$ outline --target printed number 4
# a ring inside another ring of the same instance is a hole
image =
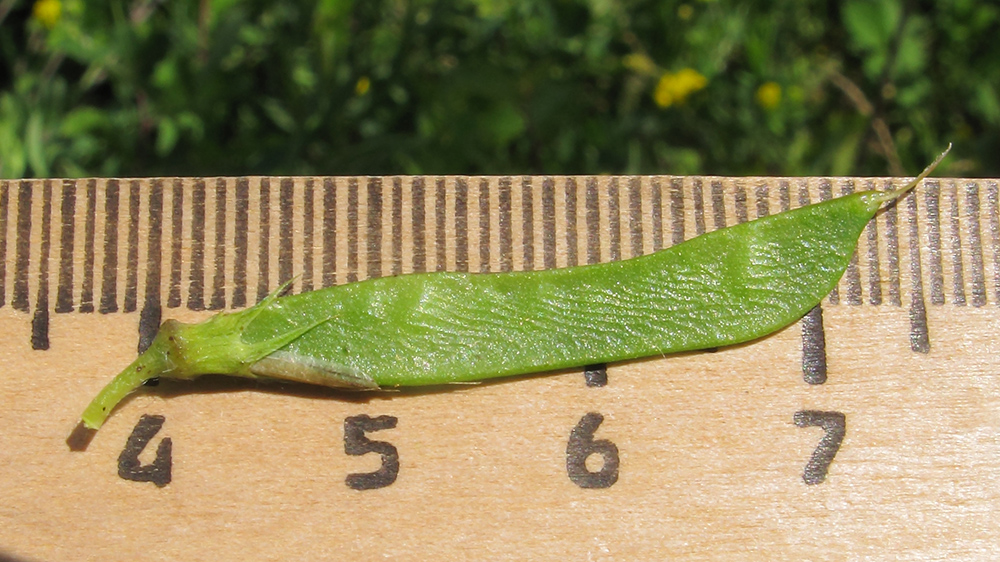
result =
[[[157,447],[155,460],[148,465],[142,465],[139,456],[151,440],[161,429],[165,421],[165,417],[156,415],[143,415],[131,433],[118,460],[118,472],[120,477],[127,480],[142,482],[152,482],[158,487],[163,487],[170,483],[171,479],[172,459],[172,440],[168,437],[162,439]]]

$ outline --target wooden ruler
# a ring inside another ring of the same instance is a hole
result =
[[[318,388],[214,378],[148,387],[120,407],[96,436],[76,426],[85,404],[149,341],[162,319],[200,320],[218,311],[246,307],[293,276],[297,292],[373,277],[431,270],[505,271],[538,269],[622,259],[659,250],[704,232],[858,190],[902,185],[901,178],[513,177],[182,178],[0,181],[0,329],[4,369],[0,379],[0,555],[19,560],[218,559],[731,560],[992,559],[1000,548],[1000,214],[997,180],[933,179],[878,215],[862,236],[857,254],[837,289],[799,323],[753,344],[454,389],[354,395]]]

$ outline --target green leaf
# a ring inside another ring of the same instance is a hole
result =
[[[926,22],[921,18],[910,18],[904,26],[895,61],[894,74],[899,75],[911,75],[923,73],[926,65],[928,51],[927,46],[929,37],[928,36]]]
[[[834,152],[831,164],[831,174],[837,176],[848,176],[855,168],[855,162],[864,132],[862,131],[850,134],[844,138]]]
[[[299,61],[294,67],[291,74],[292,81],[305,93],[310,93],[315,89],[317,82],[317,77],[306,61]]]
[[[271,119],[278,128],[287,133],[293,132],[296,127],[295,120],[280,100],[273,98],[266,98],[261,103],[262,108],[267,116]]]
[[[167,156],[174,148],[179,138],[179,131],[175,122],[169,118],[162,118],[157,129],[156,151],[159,156]]]
[[[49,169],[45,154],[44,123],[41,113],[33,112],[28,119],[25,133],[26,155],[33,177],[47,177],[49,174]]]
[[[843,5],[842,16],[846,29],[854,43],[863,49],[874,50],[878,51],[887,48],[895,34],[902,14],[902,8],[898,0],[850,0]]]
[[[178,71],[178,66],[176,61],[172,59],[166,59],[159,62],[154,68],[151,81],[153,85],[165,90],[176,87],[179,80]]]
[[[918,108],[921,104],[925,103],[928,97],[932,92],[932,83],[930,79],[919,79],[908,86],[901,89],[897,95],[896,100],[899,107],[904,108]]]
[[[484,125],[488,130],[492,130],[496,145],[500,146],[504,146],[516,138],[522,135],[526,126],[523,116],[511,104],[505,104],[493,108],[484,114],[483,121]]]
[[[983,82],[977,85],[975,92],[974,105],[989,123],[996,125],[1000,124],[1000,98],[993,83]]]
[[[72,110],[64,116],[60,124],[59,132],[62,137],[70,138],[82,135],[106,125],[108,120],[106,112],[92,107],[83,106]]]
[[[0,120],[0,155],[0,177],[14,179],[23,177],[26,165],[25,151],[18,134],[11,126],[12,122]]]
[[[179,128],[188,132],[191,139],[195,141],[200,141],[204,138],[205,130],[205,124],[203,119],[195,113],[190,111],[185,111],[177,115],[175,119]]]

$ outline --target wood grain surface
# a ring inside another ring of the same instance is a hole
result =
[[[297,292],[384,275],[437,270],[499,271],[537,269],[624,259],[660,249],[711,230],[857,190],[903,185],[903,178],[546,177],[449,177],[183,178],[1,181],[0,197],[0,559],[44,561],[97,560],[993,560],[1000,549],[1000,222],[997,180],[933,179],[878,215],[861,238],[857,254],[837,289],[801,322],[751,344],[484,384],[407,392],[349,394],[292,384],[262,384],[216,377],[151,386],[124,402],[97,434],[78,428],[79,414],[97,391],[131,360],[165,318],[193,321],[252,304],[293,276]]]

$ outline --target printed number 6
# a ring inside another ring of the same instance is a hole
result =
[[[619,452],[617,446],[609,440],[594,440],[594,434],[604,420],[602,415],[593,411],[585,415],[571,432],[566,451],[566,461],[568,477],[581,488],[608,488],[617,482],[619,471]],[[599,471],[591,472],[586,466],[586,461],[592,454],[600,454],[603,458],[603,465]]]

